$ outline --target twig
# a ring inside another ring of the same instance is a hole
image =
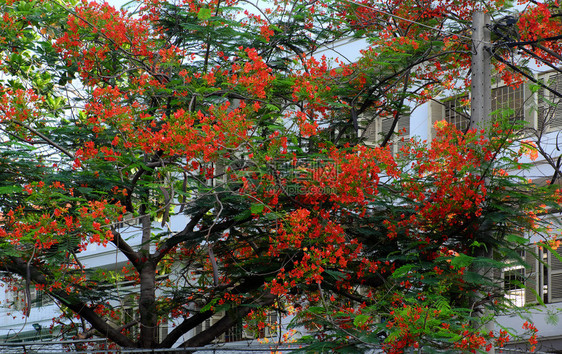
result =
[[[26,302],[26,306],[24,310],[24,314],[26,317],[30,317],[31,301],[30,285],[31,279],[31,275],[30,264],[34,257],[36,249],[34,246],[32,254],[29,259],[26,265],[26,281],[25,288]]]
[[[11,121],[11,122],[24,128],[30,131],[34,134],[35,134],[47,142],[48,144],[57,149],[66,155],[73,159],[74,159],[75,156],[67,150],[61,146],[50,139],[46,136],[30,126],[27,125],[21,122],[14,120]]]

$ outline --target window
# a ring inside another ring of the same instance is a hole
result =
[[[240,341],[245,339],[245,332],[243,326],[242,319],[239,322],[230,328],[214,342],[231,342]],[[224,316],[224,312],[219,314],[216,314],[196,326],[194,335],[197,335],[208,329],[217,322]]]
[[[216,340],[216,342],[221,342],[226,343],[240,341],[249,339],[266,338],[270,338],[275,336],[279,333],[278,329],[279,325],[277,312],[273,311],[269,311],[264,322],[265,326],[259,329],[245,329],[243,320],[239,321]],[[195,327],[194,335],[197,335],[208,329],[224,317],[224,313],[220,313],[214,315]]]
[[[460,131],[464,131],[468,128],[470,121],[469,99],[467,95],[459,96],[446,99],[442,101],[430,101],[429,108],[429,118],[430,140],[434,138],[436,134],[434,124],[439,121],[444,120],[453,125]]]
[[[545,303],[562,302],[562,262],[548,250],[535,248],[533,252],[527,252],[525,256],[526,263],[530,266],[525,271],[525,303],[536,303],[539,296]]]
[[[14,286],[18,289],[13,288],[8,291],[7,298],[11,303],[13,309],[20,311],[24,310],[26,306],[26,301],[25,286],[24,282],[20,282]],[[36,308],[46,306],[53,302],[50,296],[49,296],[42,291],[36,289],[35,285],[30,285],[31,307]]]
[[[136,321],[140,321],[140,312],[139,314],[138,308],[131,306],[127,306],[122,309],[121,315],[123,324],[126,325],[132,322]],[[132,338],[136,338],[139,336],[140,330],[139,326],[138,325],[134,325],[131,327],[129,327],[129,332]]]
[[[140,315],[139,308],[134,304],[126,300],[125,306],[121,308],[121,324],[114,324],[118,326],[134,323],[132,326],[128,327],[127,331],[130,338],[138,339],[140,335]],[[155,334],[156,336],[156,340],[159,341],[163,340],[168,334],[168,322],[166,318],[160,320]]]
[[[538,129],[541,131],[550,131],[562,129],[562,108],[561,99],[553,93],[541,87],[537,93],[538,98],[537,107],[537,113]],[[556,91],[562,93],[562,74],[558,72],[543,73],[539,78],[541,82]]]
[[[209,318],[204,321],[204,322],[198,324],[195,329],[195,335],[197,335],[210,328],[211,326],[211,318]]]
[[[363,136],[365,139],[366,144],[372,145],[381,143],[392,127],[395,118],[389,117],[391,118],[374,117],[376,118],[371,118],[364,129]],[[400,148],[406,144],[409,138],[410,130],[410,115],[398,116],[398,121],[394,130],[394,134],[389,141],[392,145],[392,151],[396,154],[400,149]]]
[[[164,339],[165,339],[168,334],[168,320],[166,319],[162,319],[158,326],[157,337],[158,335],[157,341],[160,342]]]
[[[258,337],[261,338],[269,338],[274,337],[277,333],[278,335],[278,325],[279,327],[277,312],[272,312],[267,313],[266,323],[265,327],[259,330]]]
[[[242,321],[238,321],[235,325],[229,328],[224,335],[224,342],[231,342],[240,341],[244,339],[243,330],[243,326]]]
[[[525,85],[521,85],[518,87],[504,86],[492,89],[491,108],[492,112],[498,112],[498,116],[502,117],[503,111],[507,111],[511,120],[525,120],[524,108],[525,98],[524,90]]]
[[[518,306],[523,306],[525,303],[525,290],[524,286],[525,280],[525,268],[519,264],[519,266],[509,267],[503,270],[503,286],[506,293],[506,297],[513,305]]]
[[[128,227],[136,226],[141,225],[141,219],[138,217],[134,217],[132,213],[128,213],[124,215],[122,221],[115,224],[115,228],[122,231]]]
[[[530,107],[533,100],[532,94],[529,88],[528,84],[523,84],[518,87],[513,87],[507,86],[500,82],[497,86],[492,88],[491,95],[491,111],[496,112],[496,116],[500,117],[507,112],[511,120],[526,121],[527,127],[536,128],[534,110]],[[433,126],[437,121],[444,120],[455,125],[457,129],[464,131],[469,127],[471,113],[470,108],[470,96],[466,95],[462,95],[444,99],[440,101],[430,101],[429,106],[429,135],[431,140],[435,135],[435,130]],[[562,110],[561,108],[560,123],[560,128],[562,128]],[[560,84],[562,92],[562,76]]]
[[[468,111],[468,96],[460,96],[447,100],[443,102],[444,118],[447,122],[454,125],[458,130],[463,131],[467,130],[470,122],[470,114]]]

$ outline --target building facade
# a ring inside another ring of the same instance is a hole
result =
[[[523,325],[526,321],[534,323],[538,330],[539,342],[536,350],[546,352],[558,352],[562,346],[562,328],[559,324],[558,316],[562,309],[562,260],[558,254],[547,249],[535,247],[531,251],[521,255],[529,266],[506,266],[500,274],[493,274],[497,281],[507,292],[508,299],[512,302],[514,308],[521,308],[511,314],[504,314],[496,317],[497,322],[496,330],[505,330],[514,335],[524,334]],[[529,82],[516,87],[507,85],[498,78],[492,86],[491,98],[492,108],[492,119],[506,119],[516,123],[518,133],[524,138],[538,143],[547,155],[557,158],[562,147],[560,136],[562,129],[562,104],[560,96],[554,92],[562,93],[562,73],[556,70],[537,73],[534,77],[547,87]],[[470,95],[459,95],[431,101],[426,105],[427,140],[431,141],[435,136],[434,123],[444,120],[463,131],[468,129],[470,121]],[[552,162],[539,155],[538,159],[532,162],[533,166],[525,177],[531,179],[536,183],[549,183],[554,173]],[[508,347],[527,351],[528,342],[513,340]],[[562,215],[554,214],[549,216],[553,220],[552,224],[560,228]],[[539,241],[538,237],[530,235],[531,241]],[[555,226],[553,232],[561,233]],[[540,304],[545,306],[534,306]]]

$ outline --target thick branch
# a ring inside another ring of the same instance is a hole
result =
[[[134,347],[135,343],[121,333],[115,328],[109,325],[103,318],[96,314],[92,308],[75,296],[69,294],[62,290],[54,290],[49,292],[51,296],[58,300],[74,312],[90,323],[92,327],[106,337],[120,346],[125,347]],[[27,270],[27,266],[26,261],[20,258],[10,257],[11,262],[5,263],[5,269],[10,272],[25,277]],[[50,284],[45,276],[37,268],[33,266],[29,268],[30,279],[35,283],[48,287]]]
[[[199,219],[203,216],[201,214],[197,214],[184,229],[180,232],[166,240],[160,248],[154,255],[153,259],[157,262],[171,250],[175,246],[182,242],[193,240],[204,239],[207,235],[223,231],[233,226],[241,224],[252,219],[250,217],[240,220],[231,220],[216,224],[213,224],[210,228],[202,230],[194,231],[193,230],[198,221],[195,221],[199,215]]]
[[[250,303],[245,303],[246,306],[242,305],[237,307],[231,311],[226,312],[224,317],[208,329],[186,341],[180,346],[185,347],[194,347],[203,346],[212,342],[216,338],[238,323],[243,318],[251,312],[256,306],[250,306]],[[265,306],[272,305],[277,297],[271,294],[265,294],[257,303],[261,306]]]
[[[74,159],[75,157],[74,155],[64,148],[50,139],[46,136],[30,126],[16,120],[11,120],[14,124],[18,125],[28,130],[42,139],[49,145],[55,148],[71,158]]]
[[[87,339],[91,338],[96,334],[96,330],[93,328],[91,329],[86,331],[82,333],[78,333],[78,339]],[[120,332],[124,330],[128,329],[138,324],[139,323],[138,319],[128,323],[116,329]]]
[[[172,237],[176,237],[180,235],[186,235],[192,233],[195,227],[206,213],[209,209],[206,209],[194,215],[189,222],[184,228],[184,229],[174,236]],[[157,262],[169,252],[176,244],[169,244],[166,242],[163,246],[156,251],[153,256],[153,259]]]
[[[123,253],[136,269],[139,266],[140,256],[126,241],[122,239],[121,234],[115,231],[112,231],[113,235],[112,243]]]
[[[208,311],[202,312],[197,313],[190,317],[186,319],[178,326],[173,329],[159,345],[160,348],[170,348],[181,336],[197,326],[198,324],[202,323],[207,319],[211,317],[214,313],[209,310]]]
[[[178,326],[172,330],[164,340],[158,346],[162,348],[169,348],[183,335],[204,321],[212,316],[215,313],[211,310],[197,313],[186,319]],[[214,290],[222,290],[227,291],[232,294],[238,294],[247,293],[261,287],[264,283],[265,279],[260,276],[251,276],[238,283],[238,285],[228,290],[231,286],[223,286],[215,287]]]

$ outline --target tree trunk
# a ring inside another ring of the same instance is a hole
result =
[[[156,298],[155,294],[156,284],[156,265],[150,254],[150,248],[151,222],[149,214],[142,217],[142,229],[143,227],[142,238],[141,255],[142,261],[138,268],[140,279],[140,297],[139,301],[140,323],[140,339],[139,343],[142,348],[153,348],[157,345],[156,340],[158,317],[156,313],[155,302]]]
[[[140,298],[139,302],[140,320],[140,343],[142,348],[153,348],[156,344],[156,333],[158,318],[155,306],[155,267],[154,263],[150,261],[146,261],[141,268],[140,277]]]

